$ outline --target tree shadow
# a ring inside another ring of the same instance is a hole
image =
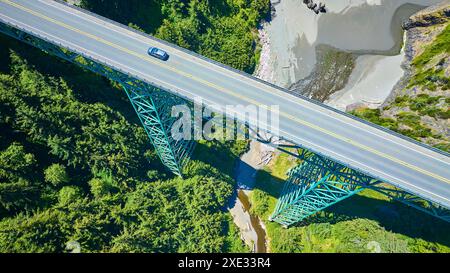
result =
[[[332,214],[332,218],[365,218],[377,221],[383,227],[387,230],[405,235],[412,238],[420,238],[428,241],[440,243],[450,247],[450,223],[409,206],[400,202],[373,198],[359,194],[351,197],[327,209],[326,213]]]
[[[165,17],[162,13],[163,4],[159,0],[136,1],[130,1],[112,0],[108,1],[98,0],[90,0],[89,2],[85,3],[84,8],[102,16],[126,25],[130,23],[137,25],[148,33],[153,33],[162,23]]]
[[[216,169],[221,171],[227,175],[233,177],[235,173],[234,172],[237,163],[238,157],[231,152],[230,143],[224,143],[217,141],[214,140],[206,142],[197,142],[190,160],[197,160],[207,164],[211,166]]]

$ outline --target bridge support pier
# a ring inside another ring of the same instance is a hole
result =
[[[287,227],[304,219],[309,216],[353,195],[364,189],[364,186],[375,184],[380,182],[371,178],[323,157],[302,150],[303,163],[289,171],[289,178],[285,183],[281,196],[280,196],[275,209],[270,219]]]
[[[439,205],[394,187],[381,182],[366,175],[323,157],[303,149],[301,149],[297,157],[303,160],[303,162],[289,171],[289,177],[285,184],[277,203],[276,207],[269,220],[277,222],[286,227],[301,221],[314,214],[367,188],[371,189],[386,195],[392,199],[403,203],[446,221],[450,222],[450,211]]]
[[[95,60],[91,59],[84,55],[75,53],[75,51],[58,45],[56,43],[44,40],[33,34],[0,23],[0,32],[38,48],[50,54],[58,57],[75,64],[83,68],[101,75],[118,83],[122,86],[126,93],[144,128],[159,157],[165,166],[172,172],[177,175],[182,176],[182,168],[190,156],[195,144],[194,140],[175,140],[171,135],[171,127],[177,118],[171,117],[171,112],[172,106],[189,104],[186,101],[163,90],[157,88],[133,76]]]
[[[171,135],[171,128],[176,119],[171,116],[171,107],[176,105],[185,103],[180,99],[158,89],[150,88],[150,90],[144,89],[137,89],[129,86],[123,85],[124,89],[152,143],[157,153],[163,164],[175,174],[182,176],[182,169],[189,157],[194,147],[195,143],[193,140],[189,141],[184,139],[178,140]]]

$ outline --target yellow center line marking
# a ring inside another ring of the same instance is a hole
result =
[[[181,50],[169,46],[161,42],[142,35],[137,37],[138,33],[130,32],[126,34],[136,41],[144,43],[143,38],[149,44],[154,43],[163,48],[168,48],[178,54],[178,55],[191,63],[197,64],[207,69],[212,70],[217,67],[214,71],[223,75],[229,77],[231,72],[234,77],[233,78],[250,85],[251,86],[259,88],[282,99],[286,99],[286,93],[262,83],[258,81],[253,81],[249,84],[249,78],[243,75],[227,69],[221,66],[210,67],[214,64],[202,59],[197,58]],[[116,25],[107,25],[100,19],[95,17],[89,18],[85,18],[86,14],[78,10],[68,11],[65,6],[62,6],[55,2],[50,3],[46,2],[43,4],[51,5],[63,12],[74,15],[82,19],[90,21],[101,27],[103,27],[114,32],[124,34],[123,29]],[[314,105],[296,97],[293,96],[289,99],[293,99],[303,106],[313,111],[317,111]],[[341,115],[338,117],[334,115],[334,113],[329,110],[325,110],[330,112],[329,118],[330,117],[336,120],[342,121],[343,118],[349,118]],[[413,147],[409,147],[400,143],[399,145],[414,151]],[[176,65],[182,65],[178,62],[173,60],[169,63]],[[388,141],[395,142],[392,140],[382,136],[382,138]],[[376,132],[367,132],[373,135],[377,135]],[[349,123],[349,126],[359,128],[354,125]],[[424,154],[426,157],[433,157],[428,154]]]
[[[165,68],[185,77],[190,78],[205,85],[221,91],[222,92],[241,99],[255,105],[265,108],[272,112],[270,108],[252,99],[202,79],[196,77],[191,74],[182,71],[163,63],[159,62],[148,56],[130,50],[94,35],[83,31],[59,21],[58,21],[40,13],[36,12],[21,5],[7,0],[0,0],[0,1],[15,7],[26,12],[65,28],[90,38],[109,46],[161,67]],[[379,156],[390,160],[404,166],[422,173],[429,176],[450,184],[450,179],[435,174],[408,163],[389,155],[345,137],[328,130],[306,121],[293,116],[287,113],[280,111],[280,115],[298,123],[348,143],[363,150],[368,151]]]

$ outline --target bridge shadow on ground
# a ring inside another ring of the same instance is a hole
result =
[[[335,224],[343,221],[347,221],[362,218],[376,221],[380,226],[389,231],[407,236],[414,239],[422,239],[431,242],[439,243],[450,247],[450,223],[427,214],[423,212],[396,201],[389,200],[386,196],[371,190],[365,190],[360,193],[329,207],[322,212],[309,217],[295,226],[303,226],[312,224],[323,223]],[[273,176],[269,169],[259,170],[256,177],[255,189],[259,190],[276,199],[280,196],[285,181],[277,177]],[[269,208],[272,209],[273,204],[269,204]]]
[[[419,211],[397,202],[393,202],[373,196],[366,190],[327,209],[318,215],[312,216],[298,225],[305,225],[313,223],[335,223],[360,218],[365,218],[375,220],[385,229],[414,238],[420,238],[450,246],[450,224]],[[0,72],[9,72],[10,58],[10,50],[14,50],[30,64],[36,68],[39,72],[51,77],[62,77],[75,92],[75,95],[79,101],[90,103],[101,102],[120,112],[126,119],[134,123],[140,124],[123,91],[112,85],[110,81],[83,69],[77,66],[45,53],[31,46],[22,43],[0,33]],[[236,156],[232,151],[231,143],[224,143],[210,142],[198,143],[193,159],[207,163],[227,175],[235,177]],[[278,198],[282,189],[284,181],[267,170],[260,170],[256,176],[255,188],[274,198]],[[249,165],[244,167],[256,171]],[[48,157],[48,152],[42,155]]]
[[[366,190],[327,209],[323,213],[310,217],[298,225],[306,225],[314,223],[335,223],[360,218],[364,218],[374,220],[387,230],[414,238],[421,238],[425,240],[439,243],[450,246],[450,224],[403,204],[382,199]],[[110,81],[58,58],[45,53],[31,46],[24,44],[0,33],[0,72],[9,72],[11,62],[10,57],[10,50],[14,50],[39,72],[51,77],[62,77],[75,92],[78,101],[90,103],[101,102],[120,112],[126,119],[134,123],[140,124],[124,93],[119,89],[112,85]],[[235,177],[236,156],[232,151],[232,144],[211,142],[197,144],[193,159],[207,163],[230,177]],[[285,181],[268,170],[259,170],[256,176],[255,188],[265,193],[270,197],[278,198]],[[251,166],[244,166],[255,171]],[[48,156],[48,153],[42,153],[43,156]]]
[[[237,156],[233,154],[232,150],[232,146],[228,143],[223,143],[216,141],[201,141],[196,143],[196,146],[191,157],[192,160],[197,160],[207,164],[218,170],[222,173],[227,175],[234,178],[235,165]]]

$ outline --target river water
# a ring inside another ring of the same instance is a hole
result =
[[[251,214],[250,211],[251,205],[249,201],[249,197],[247,195],[244,190],[239,190],[238,193],[238,198],[242,204],[243,206],[244,212],[248,213],[250,217],[250,224],[256,234],[256,243],[254,251],[257,253],[265,253],[267,252],[266,243],[266,232],[261,223],[261,220],[256,216]]]

